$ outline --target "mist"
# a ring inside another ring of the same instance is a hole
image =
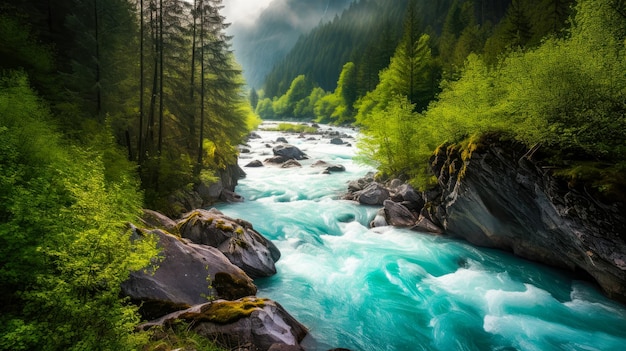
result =
[[[229,35],[233,35],[233,50],[238,61],[242,66],[244,76],[249,86],[260,89],[266,76],[275,65],[280,62],[295,44],[301,35],[307,33],[321,22],[331,21],[336,14],[344,10],[353,0],[266,0],[262,1],[240,0],[230,0],[223,13],[232,24],[227,31]]]

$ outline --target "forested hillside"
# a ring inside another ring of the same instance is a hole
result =
[[[284,60],[275,66],[267,78],[265,84],[266,97],[276,96],[286,93],[290,83],[296,76],[303,74],[322,88],[328,91],[334,90],[341,67],[347,62],[355,62],[360,73],[362,89],[371,90],[376,81],[377,72],[386,66],[401,36],[403,19],[408,0],[392,1],[369,0],[355,2],[345,11],[330,22],[321,24],[310,33],[300,39]],[[447,33],[458,37],[463,30],[470,25],[470,19],[474,24],[497,23],[501,19],[509,1],[475,1],[461,5],[459,1],[447,0],[435,2],[420,0],[415,2],[416,20],[420,31],[427,33],[434,37],[442,32],[444,25]]]
[[[428,35],[427,47],[431,50],[427,73],[435,90],[423,99],[422,106],[433,97],[442,78],[453,79],[470,53],[482,54],[488,62],[495,63],[500,55],[514,47],[531,47],[540,43],[542,38],[550,34],[558,34],[566,26],[573,0],[545,0],[538,3],[526,0],[506,1],[472,1],[452,0],[432,2],[418,0],[393,2],[371,0],[353,3],[341,16],[337,16],[333,21],[319,26],[306,36],[302,37],[290,53],[267,77],[262,97],[269,99],[262,102],[257,112],[264,118],[316,118],[321,121],[333,119],[342,121],[354,121],[354,112],[346,114],[340,111],[353,110],[352,101],[340,105],[340,99],[329,97],[321,102],[322,95],[336,95],[343,65],[351,61],[353,65],[353,76],[357,97],[361,97],[375,88],[379,81],[379,72],[388,66],[405,32],[409,29],[411,36]],[[293,83],[302,75],[307,83],[306,91],[301,93],[310,99],[294,101],[289,107],[279,102],[282,96],[288,95]],[[408,12],[412,12],[411,29],[406,28],[406,17]]]
[[[289,52],[301,36],[307,33],[321,22],[327,22],[349,5],[354,0],[273,0],[259,15],[259,19],[253,22],[244,20],[240,23],[236,22],[228,29],[228,33],[233,36],[233,49],[238,61],[244,67],[244,76],[248,85],[252,87],[259,88],[263,85],[263,81],[274,65],[281,61]]]
[[[133,332],[138,320],[136,309],[120,298],[120,285],[131,272],[148,266],[157,253],[154,240],[147,238],[131,241],[127,223],[136,219],[142,207],[166,208],[170,194],[193,187],[197,182],[214,180],[219,171],[237,160],[236,146],[257,121],[242,92],[243,78],[233,58],[224,31],[226,25],[219,13],[221,0],[194,1],[170,0],[0,1],[0,297],[0,350],[131,350],[146,342],[146,334]]]

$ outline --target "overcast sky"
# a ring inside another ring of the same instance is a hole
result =
[[[258,15],[265,9],[272,0],[223,0],[224,9],[222,11],[222,15],[224,15],[229,23],[243,24],[247,22],[249,23],[257,19]]]

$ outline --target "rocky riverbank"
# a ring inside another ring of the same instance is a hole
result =
[[[431,167],[438,180],[438,186],[425,192],[416,192],[411,186],[397,180],[377,184],[372,177],[350,183],[347,198],[356,200],[364,204],[383,206],[371,226],[395,225],[460,238],[479,246],[502,249],[531,260],[589,275],[597,282],[609,297],[626,303],[626,222],[624,203],[605,204],[581,189],[569,188],[565,182],[553,176],[551,170],[532,159],[532,154],[520,144],[500,141],[496,138],[485,138],[480,145],[474,145],[471,152],[454,145],[439,148],[431,160]]]
[[[145,210],[140,226],[133,226],[135,241],[152,234],[157,239],[161,253],[156,262],[156,268],[151,271],[132,272],[130,278],[122,286],[122,293],[140,306],[140,313],[151,322],[143,324],[138,328],[145,330],[159,326],[163,327],[178,320],[190,323],[191,330],[218,343],[226,348],[250,351],[276,349],[300,349],[299,344],[307,333],[307,329],[290,315],[281,305],[273,301],[255,297],[257,290],[252,278],[272,276],[277,272],[274,264],[280,257],[280,252],[272,243],[256,231],[250,223],[226,216],[216,209],[206,210],[198,209],[184,215],[180,220],[175,221],[157,212]]]

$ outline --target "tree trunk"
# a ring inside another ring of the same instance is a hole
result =
[[[144,154],[143,149],[143,142],[144,102],[144,11],[143,0],[140,0],[140,67],[140,87],[139,91],[140,95],[139,104],[139,122],[138,143],[137,147],[138,151],[138,163],[141,165],[143,161]]]
[[[204,36],[205,18],[203,0],[200,0],[200,6],[201,10],[200,17],[200,50],[201,58],[200,56],[201,65],[200,86],[201,84],[200,101],[200,117],[199,136],[198,165],[198,170],[202,169],[203,159],[203,149],[204,127],[204,112],[205,101],[204,103],[205,95],[205,65],[204,54],[205,50],[204,43]]]
[[[162,152],[163,125],[163,115],[164,111],[163,104],[163,82],[164,78],[163,71],[164,73],[163,66],[164,62],[163,37],[164,28],[163,23],[163,0],[160,0],[159,13],[159,59],[160,63],[159,68],[159,74],[160,78],[159,83],[159,123],[158,146],[158,155],[160,156]]]
[[[145,147],[149,154],[153,150],[154,144],[154,128],[156,109],[156,98],[158,86],[158,54],[159,50],[158,45],[158,30],[156,22],[156,13],[151,12],[151,27],[154,53],[153,58],[153,66],[154,64],[153,72],[152,91],[150,101],[150,107]]]

